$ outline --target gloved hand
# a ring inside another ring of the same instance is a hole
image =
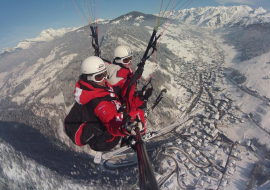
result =
[[[145,132],[144,131],[144,126],[143,122],[138,118],[140,117],[137,117],[137,121],[129,121],[125,123],[122,127],[122,131],[127,135],[134,135],[135,137],[136,133],[136,128],[138,127],[141,133]]]
[[[153,91],[153,87],[152,87],[150,88],[149,88],[145,91],[143,93],[143,97],[144,101],[148,101],[149,97],[151,96]]]

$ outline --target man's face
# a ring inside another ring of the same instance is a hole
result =
[[[106,87],[106,79],[104,79],[100,82],[94,82],[93,80],[94,83],[100,86],[105,87]]]

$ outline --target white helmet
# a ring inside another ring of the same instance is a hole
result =
[[[107,73],[107,69],[106,69],[104,61],[100,58],[96,56],[92,56],[88,57],[82,62],[81,67],[81,73],[87,75],[87,80],[91,80],[97,82],[101,82],[105,77],[106,79]]]
[[[106,68],[103,60],[100,58],[96,56],[92,56],[88,57],[82,62],[81,67],[81,73],[84,74],[93,74],[106,70]]]
[[[117,46],[114,51],[114,59],[116,63],[128,64],[128,63],[132,58],[132,51],[129,46],[119,45],[121,46]],[[122,61],[127,58],[131,58],[128,60]]]

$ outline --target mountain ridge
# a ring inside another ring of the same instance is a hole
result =
[[[258,154],[251,151],[245,144],[251,137],[259,137],[261,143],[269,142],[269,135],[264,131],[268,130],[270,107],[258,97],[268,95],[269,53],[267,36],[270,29],[266,24],[251,25],[247,27],[234,27],[215,30],[175,22],[165,32],[159,45],[156,57],[152,56],[146,62],[142,78],[137,87],[138,91],[144,85],[143,80],[152,74],[153,93],[147,104],[151,106],[161,89],[166,88],[167,92],[158,107],[152,111],[147,120],[147,132],[151,133],[162,129],[181,117],[188,109],[194,118],[184,126],[179,126],[171,133],[163,136],[148,144],[155,149],[150,157],[155,170],[159,176],[167,176],[167,171],[174,169],[170,165],[172,159],[156,156],[163,152],[160,147],[165,150],[172,145],[190,156],[186,157],[201,165],[207,162],[195,158],[197,154],[193,147],[200,149],[213,164],[209,169],[215,171],[220,168],[220,163],[226,163],[227,157],[231,160],[237,160],[234,177],[226,171],[226,180],[230,181],[225,189],[243,189],[249,176],[242,177],[243,172],[250,174],[250,165],[256,162]],[[69,189],[87,189],[91,188],[110,189],[121,188],[134,189],[138,179],[133,176],[138,172],[136,167],[117,169],[114,174],[102,165],[95,165],[92,160],[95,152],[87,146],[80,147],[74,145],[64,132],[63,120],[71,108],[74,102],[73,92],[75,84],[81,74],[80,69],[81,62],[87,57],[94,54],[94,50],[91,46],[91,37],[84,26],[74,31],[66,33],[47,42],[43,41],[25,49],[0,57],[0,122],[1,128],[0,148],[2,153],[0,172],[0,189],[18,189],[41,188],[54,189],[58,188]],[[100,46],[102,58],[113,60],[113,49],[120,44],[130,46],[133,51],[133,58],[132,69],[139,63],[146,48],[153,29],[149,25],[155,22],[145,22],[143,15],[137,12],[129,13],[135,17],[124,16],[120,19],[124,23],[110,22],[105,22],[99,25]],[[242,91],[227,79],[230,73],[225,67],[238,65],[239,71],[246,76],[247,80],[244,84],[247,88],[252,86],[251,91],[258,92],[248,94]],[[218,138],[212,138],[217,131],[236,144],[241,142],[245,152],[234,158],[228,154],[230,145],[225,141],[217,146]],[[218,186],[219,180],[202,169],[201,178],[208,177],[212,183],[205,183],[204,189]],[[189,181],[197,180],[193,172],[198,170],[197,165],[191,163],[194,169],[187,171],[185,178]],[[172,176],[161,189],[166,189],[172,185],[176,185],[176,178]],[[262,124],[257,126],[247,117],[250,112]],[[253,57],[262,54],[263,41],[267,54],[259,57]],[[245,62],[240,62],[239,58],[241,54],[249,60]],[[185,164],[178,162],[182,172],[186,169]],[[245,68],[247,63],[251,68],[245,72],[240,68]],[[244,181],[239,185],[238,180]],[[187,150],[190,144],[192,149]],[[223,35],[228,34],[227,39]]]
[[[174,11],[170,17],[173,17],[178,14],[180,15],[177,20],[186,24],[190,24],[195,25],[202,27],[218,28],[226,26],[233,26],[237,25],[246,26],[253,24],[262,23],[270,23],[270,12],[265,10],[261,7],[256,9],[252,9],[252,8],[246,5],[241,5],[239,6],[233,6],[227,7],[223,6],[215,7],[210,7],[210,6],[202,8],[203,7],[189,9],[185,9],[180,11]]]
[[[211,7],[211,6],[195,8],[185,9],[177,11],[173,11],[170,15],[170,19],[174,20],[174,19],[181,23],[186,24],[196,25],[200,27],[208,27],[214,29],[223,27],[228,26],[246,26],[254,24],[262,23],[270,23],[270,12],[266,10],[261,7],[254,9],[246,5],[240,5],[238,6],[234,6],[224,7],[226,6]],[[10,48],[4,48],[1,54],[6,53],[12,52],[21,49],[27,49],[34,44],[41,42],[46,42],[63,35],[68,32],[75,30],[79,28],[70,28],[72,27],[53,30],[55,29],[47,29],[43,30],[37,38],[27,39],[21,41],[16,47]],[[101,19],[100,22],[102,24],[112,24],[117,25],[121,24],[140,25],[153,25],[157,15],[151,14],[147,14],[140,12],[136,11],[132,11],[113,19],[105,21]],[[168,12],[163,14],[166,18],[169,14]]]
[[[34,38],[27,39],[23,40],[16,46],[12,48],[9,48],[7,47],[3,49],[1,54],[0,55],[3,53],[7,53],[15,51],[21,49],[27,49],[34,44],[41,42],[47,42],[53,40],[54,38],[62,36],[67,33],[73,31],[77,29],[78,28],[74,28],[70,27],[69,28],[51,29],[53,28],[46,29],[41,32],[38,37]]]

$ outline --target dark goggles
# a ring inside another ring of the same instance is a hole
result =
[[[132,56],[125,58],[122,59],[123,64],[127,64],[132,60]]]
[[[130,64],[128,63],[132,60],[132,56],[128,56],[130,57],[116,58],[115,61],[116,63],[125,64]]]
[[[107,70],[104,71],[104,72],[96,74],[94,74],[92,80],[96,82],[100,82],[104,80],[103,79],[107,77]]]

